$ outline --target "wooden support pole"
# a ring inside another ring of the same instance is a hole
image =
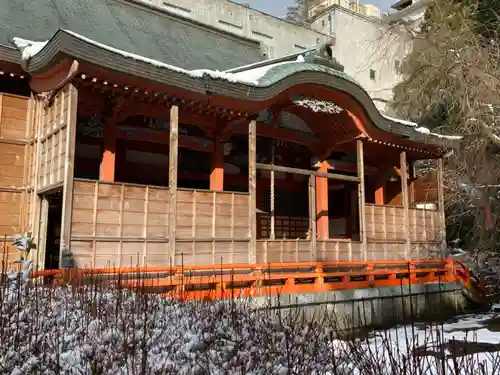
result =
[[[256,264],[256,240],[257,236],[256,215],[256,130],[256,120],[251,120],[249,124],[248,140],[249,142],[249,182],[249,220],[250,232],[249,255],[249,264]]]
[[[271,213],[270,222],[270,238],[271,240],[275,240],[275,186],[275,171],[271,169],[270,174],[270,215]],[[273,166],[275,162],[275,158],[274,141],[271,146],[271,162]]]
[[[224,181],[224,144],[219,136],[214,139],[214,148],[212,154],[212,163],[210,177],[210,190],[215,191],[223,191]]]
[[[364,156],[363,141],[359,139],[357,141],[357,169],[359,181],[358,188],[358,197],[359,215],[359,219],[360,239],[362,243],[362,260],[367,260],[367,247],[366,224],[366,217],[365,213],[366,209],[365,202],[365,184],[364,161]]]
[[[316,195],[316,210],[317,232],[317,238],[321,240],[325,240],[329,238],[329,224],[328,201],[328,179],[323,177],[315,177]],[[318,171],[326,174],[328,170],[328,165],[326,162],[322,162]]]
[[[311,247],[311,261],[315,262],[320,260],[317,259],[317,239],[316,216],[316,179],[314,176],[310,176],[309,179],[309,224]]]
[[[446,238],[446,221],[445,214],[444,191],[444,170],[443,159],[439,158],[437,161],[437,178],[438,200],[438,207],[440,223],[439,228],[440,229],[439,233],[441,237],[442,242],[441,247],[442,245],[442,252],[441,256],[446,254],[447,247]]]
[[[169,263],[175,266],[176,236],[177,196],[177,183],[178,161],[178,106],[172,105],[170,112],[170,138],[169,142],[170,146],[169,151],[169,190],[170,194],[169,211],[169,226],[168,231],[169,235],[168,242]]]
[[[104,123],[104,133],[103,150],[101,162],[100,167],[100,174],[99,179],[102,181],[113,182],[115,181],[116,147],[116,124],[113,117],[106,119]]]
[[[406,238],[405,247],[405,258],[409,260],[411,257],[411,249],[409,223],[409,203],[408,180],[408,165],[407,161],[406,152],[402,151],[400,154],[400,163],[401,179],[402,199],[402,203],[404,211],[404,222],[405,240]]]
[[[70,83],[67,88],[68,92],[68,101],[66,137],[65,162],[63,186],[62,209],[62,214],[60,238],[59,264],[61,265],[63,257],[63,250],[68,251],[70,250],[71,227],[72,219],[73,190],[74,182],[74,167],[75,157],[76,137],[78,94],[77,89]],[[64,95],[61,91],[58,95]]]

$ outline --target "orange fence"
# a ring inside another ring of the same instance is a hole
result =
[[[314,263],[240,264],[213,266],[109,268],[50,270],[34,272],[31,277],[38,278],[50,276],[59,282],[82,284],[109,283],[132,289],[140,289],[180,299],[216,299],[294,293],[317,293],[336,290],[389,286],[396,286],[437,282],[458,282],[478,293],[480,285],[462,262],[451,260],[416,260],[411,261],[338,262]]]

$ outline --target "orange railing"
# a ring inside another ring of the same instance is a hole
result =
[[[467,288],[478,288],[479,284],[462,262],[451,260],[415,260],[411,261],[336,262],[308,263],[236,264],[216,266],[199,265],[193,266],[110,268],[51,270],[33,272],[32,277],[37,278],[50,276],[59,282],[86,284],[99,282],[117,284],[123,287],[134,289],[141,289],[181,299],[214,299],[294,293],[314,293],[345,289],[354,289],[374,287],[420,284],[432,282],[459,282]]]

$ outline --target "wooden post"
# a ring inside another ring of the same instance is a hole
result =
[[[170,264],[175,265],[176,237],[176,224],[177,202],[177,181],[178,159],[178,106],[172,105],[170,112],[169,163],[169,190],[170,194],[169,211],[169,225],[168,229],[169,231],[168,246],[169,258]]]
[[[315,184],[317,179],[313,176],[309,176],[309,227],[310,231],[311,251],[311,261],[318,261],[317,256],[317,239],[316,218],[316,194],[315,192],[316,188]]]
[[[406,243],[405,244],[405,258],[409,260],[411,257],[411,250],[409,224],[409,204],[408,181],[408,165],[405,150],[400,153],[401,184],[402,194],[402,201],[404,212],[404,223]]]
[[[34,143],[35,151],[34,156],[35,160],[34,162],[35,166],[32,196],[32,209],[31,216],[33,236],[38,241],[37,246],[40,246],[40,225],[42,201],[38,191],[41,157],[41,136],[43,116],[43,104],[41,99],[36,98],[36,109],[35,138],[35,145]],[[45,269],[45,261],[41,254],[40,250],[37,250],[38,268]]]
[[[316,187],[316,209],[317,231],[317,238],[323,240],[327,240],[329,237],[329,225],[328,202],[328,179],[321,177],[316,177],[315,185]],[[328,171],[328,166],[327,162],[322,162],[318,171],[318,172],[327,173]]]
[[[60,238],[59,264],[62,264],[63,254],[63,250],[70,250],[71,225],[72,219],[73,188],[74,182],[74,165],[75,157],[76,135],[77,110],[78,100],[78,91],[72,84],[68,84],[68,102],[66,138],[65,160],[65,164],[63,186],[62,209],[61,231]],[[62,91],[57,95],[64,95]]]
[[[212,153],[212,162],[210,178],[210,190],[217,191],[223,191],[224,181],[224,144],[219,136],[214,139],[214,149]]]
[[[442,256],[446,253],[447,246],[446,239],[446,222],[445,218],[444,195],[444,169],[443,160],[444,159],[440,158],[436,161],[438,162],[437,169],[437,178],[438,200],[438,206],[440,222],[440,234],[442,237]]]
[[[104,125],[104,132],[103,149],[102,158],[100,166],[100,174],[99,179],[102,181],[114,182],[115,180],[116,138],[116,124],[113,117],[105,119]]]
[[[270,215],[271,213],[270,222],[270,238],[271,240],[275,240],[275,186],[275,173],[272,169],[270,172]],[[271,163],[273,166],[275,162],[274,145],[274,141],[271,146]]]
[[[256,216],[256,120],[251,120],[249,124],[249,156],[249,215],[250,236],[249,251],[249,263],[252,264],[256,263],[256,239],[257,235]]]
[[[359,215],[359,219],[360,239],[362,243],[362,258],[365,262],[367,259],[367,248],[366,225],[366,217],[365,213],[366,209],[365,204],[365,184],[364,161],[364,153],[363,144],[362,140],[358,139],[357,142],[357,167],[358,177],[360,180],[358,186],[358,197]]]

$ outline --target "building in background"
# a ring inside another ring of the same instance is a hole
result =
[[[411,27],[414,31],[418,31],[423,20],[425,12],[431,0],[401,0],[390,7],[396,11],[386,15],[384,18],[384,22],[390,23],[394,23],[403,21],[407,25]]]
[[[385,34],[384,25],[380,17],[380,11],[376,6],[341,0],[309,1],[309,27],[298,25],[251,8],[246,4],[241,4],[226,0],[136,0],[191,20],[212,26],[233,34],[260,42],[262,59],[272,59],[313,48],[319,43],[335,38],[336,42],[334,53],[337,60],[345,66],[345,71],[364,87],[377,104],[381,110],[385,110],[385,103],[392,98],[392,87],[399,81],[398,70],[399,64],[404,56],[394,38],[388,38]]]
[[[270,59],[305,50],[327,40],[328,36],[316,30],[312,30],[307,27],[298,25],[259,11],[250,7],[246,4],[241,4],[226,0],[136,0],[191,20],[215,27],[242,37],[249,38],[260,43],[263,58]]]

